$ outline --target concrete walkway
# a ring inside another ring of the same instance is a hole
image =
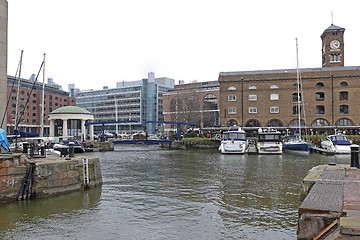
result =
[[[324,239],[328,240],[351,239],[360,239],[360,169],[352,168],[348,165],[337,165],[333,166],[327,165],[322,165],[312,168],[302,184],[306,193],[308,191],[299,208],[298,239]],[[325,233],[320,233],[334,221],[338,222],[332,230]]]

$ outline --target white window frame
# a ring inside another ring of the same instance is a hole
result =
[[[252,85],[247,89],[252,90],[256,90],[258,88],[254,85]]]
[[[278,89],[279,88],[278,85],[274,84],[270,86],[270,89]]]
[[[279,99],[279,94],[275,93],[274,94],[270,94],[270,100],[273,101],[278,101]]]
[[[229,90],[233,91],[236,90],[236,87],[232,86],[228,87],[228,91]]]
[[[228,110],[228,114],[236,114],[236,107],[229,107]]]
[[[270,108],[270,113],[274,114],[278,114],[279,112],[279,107],[275,106],[271,107]]]
[[[236,95],[228,95],[228,101],[236,101]]]
[[[248,100],[251,101],[257,101],[257,95],[255,94],[251,94],[248,96]]]
[[[257,107],[249,107],[249,110],[248,110],[250,114],[256,114],[257,112]]]

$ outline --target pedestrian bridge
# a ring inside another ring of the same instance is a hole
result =
[[[157,144],[161,144],[159,143],[167,144],[171,144],[172,141],[168,140],[154,140],[139,139],[135,140],[113,140],[113,143],[116,144],[133,144],[140,143]]]

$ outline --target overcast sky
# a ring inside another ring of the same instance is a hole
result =
[[[195,80],[200,81],[218,80],[218,72],[296,68],[296,47],[295,38],[298,37],[300,67],[321,67],[321,33],[332,24],[331,11],[333,11],[333,24],[345,28],[345,66],[360,65],[360,0],[303,0],[299,1],[239,0],[106,0],[8,0],[8,75],[14,75],[20,58],[20,51],[24,50],[22,77],[29,78],[31,74],[38,72],[45,52],[46,54],[46,77],[51,77],[66,90],[69,83],[73,83],[81,89],[100,89],[105,85],[113,89],[118,81],[129,81],[147,78],[147,73],[151,71],[155,72],[155,77],[167,77],[188,82]]]

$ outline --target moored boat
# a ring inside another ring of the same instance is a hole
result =
[[[276,129],[263,129],[259,128],[258,133],[257,148],[258,154],[282,154],[282,150],[283,146],[281,139],[281,134],[280,132],[275,130]]]
[[[310,152],[311,150],[311,145],[305,141],[305,140],[298,136],[288,136],[283,139],[283,146],[284,150],[290,151],[301,152]]]
[[[219,148],[222,154],[223,153],[242,154],[246,153],[248,146],[248,141],[246,138],[246,134],[244,130],[240,127],[239,127],[235,130],[229,130],[225,132],[223,132],[221,140],[221,144]]]
[[[298,42],[296,37],[296,46],[297,68],[297,84],[296,82],[297,90],[297,105],[296,105],[298,121],[298,131],[296,135],[292,136],[288,136],[284,138],[283,142],[283,146],[284,150],[299,152],[303,152],[307,153],[310,152],[311,148],[310,144],[305,141],[302,137],[301,126],[301,103],[303,103],[303,110],[305,107],[304,102],[301,102],[302,89],[302,85],[300,82],[300,76],[298,64]],[[305,115],[304,113],[304,117],[305,119]]]
[[[346,135],[340,134],[338,135],[331,135],[327,136],[326,140],[322,141],[321,144],[321,148],[322,148],[329,152],[332,152],[336,154],[349,154],[351,153],[351,149],[350,147],[351,143],[348,139]]]

